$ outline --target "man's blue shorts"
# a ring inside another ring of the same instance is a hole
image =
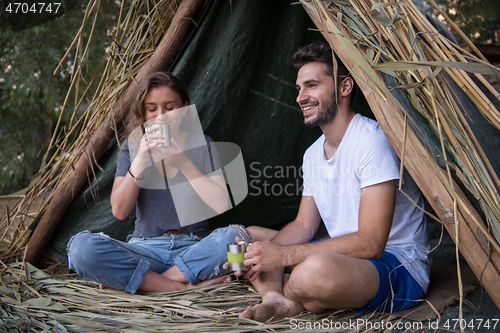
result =
[[[379,281],[379,285],[377,293],[370,303],[367,307],[354,310],[362,315],[365,311],[373,309],[379,311],[399,311],[413,307],[419,304],[420,300],[424,298],[425,294],[421,287],[408,271],[394,255],[388,252],[384,252],[382,258],[377,260],[368,260],[376,266],[378,271]]]

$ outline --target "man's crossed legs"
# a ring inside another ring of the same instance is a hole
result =
[[[321,312],[327,309],[355,309],[359,314],[371,309],[398,311],[418,305],[425,294],[420,286],[396,257],[385,251],[381,259],[375,260],[368,260],[327,252],[315,252],[310,255],[289,273],[285,273],[284,269],[275,271],[263,272],[252,282],[262,298],[262,302],[244,311],[239,317],[252,319],[262,322],[274,321],[297,315],[306,310],[317,313]],[[271,237],[259,236],[263,239]]]
[[[253,319],[262,322],[273,321],[297,315],[305,310],[318,313],[328,309],[361,308],[369,304],[377,293],[379,282],[377,268],[369,261],[332,253],[322,252],[317,252],[310,255],[301,263],[296,266],[290,274],[284,274],[284,270],[264,272],[252,283],[262,297],[262,303],[244,311],[240,317]]]

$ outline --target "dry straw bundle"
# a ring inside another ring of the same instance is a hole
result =
[[[391,2],[379,2],[354,0],[323,1],[300,1],[320,31],[354,76],[382,128],[408,170],[424,193],[457,245],[457,259],[459,248],[498,306],[500,306],[500,295],[497,290],[499,279],[500,199],[497,190],[500,186],[500,181],[469,126],[463,108],[450,85],[451,80],[470,98],[484,117],[500,131],[500,114],[493,104],[475,83],[469,74],[473,75],[500,101],[500,95],[484,78],[482,74],[493,74],[500,77],[500,71],[485,60],[467,52],[440,34],[411,1]],[[444,160],[444,166],[440,167],[438,162],[419,135],[421,130],[408,112],[391,93],[391,89],[406,91],[411,104],[427,121],[428,125],[439,139],[440,154]],[[453,178],[453,172],[478,201],[487,223],[487,227]],[[380,71],[398,83],[396,87],[387,87]],[[432,0],[434,5],[454,28],[455,26]],[[463,35],[473,49],[474,45]]]
[[[34,331],[55,332],[232,332],[294,332],[299,331],[344,332],[348,331],[367,332],[383,331],[380,327],[383,320],[385,327],[409,324],[396,317],[372,313],[362,316],[350,310],[323,313],[318,315],[305,312],[291,320],[289,318],[276,322],[263,324],[252,320],[238,318],[238,314],[246,307],[257,303],[261,300],[256,292],[247,285],[237,282],[206,286],[174,292],[132,295],[119,291],[99,288],[97,283],[75,279],[61,280],[59,276],[49,276],[44,272],[28,264],[14,263],[8,266],[0,262],[2,269],[0,273],[1,282],[0,291],[2,303],[0,310],[0,332],[29,332]]]
[[[148,1],[123,1],[116,28],[108,30],[108,36],[114,41],[107,50],[107,54],[99,69],[91,78],[85,77],[85,59],[90,56],[88,52],[96,22],[100,17],[100,0],[90,0],[82,25],[63,59],[57,67],[56,73],[72,50],[78,55],[74,61],[70,87],[48,150],[44,159],[47,163],[42,165],[40,173],[34,177],[30,186],[19,194],[4,197],[6,203],[0,220],[0,256],[4,258],[8,256],[19,257],[29,238],[30,229],[28,227],[39,213],[44,211],[51,201],[55,190],[67,174],[75,170],[75,165],[81,157],[90,160],[89,164],[96,164],[94,155],[84,152],[92,137],[106,119],[115,119],[109,115],[113,113],[117,101],[128,85],[154,52],[176,12],[180,1],[176,0]],[[73,112],[68,127],[62,127],[61,123],[65,112]],[[71,95],[75,98],[73,110],[67,110],[66,106]],[[85,39],[82,32],[90,24],[91,34]],[[85,102],[87,106],[83,113],[77,111]],[[83,175],[90,180],[95,179],[95,174]],[[85,86],[83,94],[79,96],[80,86]],[[68,153],[72,154],[70,159],[62,158]]]

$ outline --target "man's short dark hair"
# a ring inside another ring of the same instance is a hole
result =
[[[301,47],[296,51],[292,57],[292,61],[295,67],[299,69],[304,65],[313,62],[322,62],[327,65],[327,69],[325,74],[334,77],[332,51],[328,43],[324,42],[316,41],[308,45]],[[338,80],[348,76],[351,76],[350,73],[345,66],[335,54],[335,58],[337,65],[337,78]]]
[[[301,47],[293,54],[292,59],[293,65],[298,69],[307,64],[313,62],[322,62],[326,64],[327,68],[325,74],[331,77],[336,84],[346,77],[352,77],[352,76],[343,63],[332,51],[328,43],[324,42],[316,41],[305,46]],[[336,79],[334,76],[333,63],[333,54],[335,57],[335,61],[337,65]],[[351,101],[353,100],[356,88],[356,83],[351,93]]]

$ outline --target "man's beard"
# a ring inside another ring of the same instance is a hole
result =
[[[333,121],[338,112],[338,100],[337,103],[333,103],[336,99],[336,93],[334,93],[330,99],[318,104],[318,109],[315,118],[310,119],[304,119],[304,124],[308,127],[312,127],[321,126]]]

